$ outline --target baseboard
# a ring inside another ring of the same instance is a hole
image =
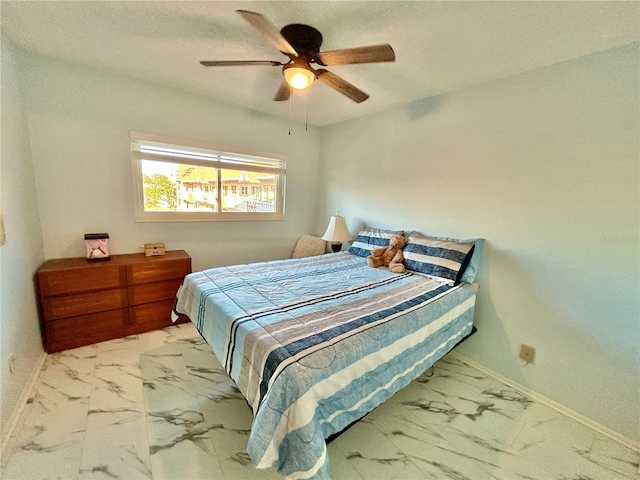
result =
[[[520,392],[549,407],[571,418],[613,440],[640,453],[640,442],[632,440],[621,434],[609,428],[604,426],[593,420],[530,389],[466,357],[455,352],[450,354],[473,367],[502,382]]]
[[[0,463],[4,466],[10,455],[10,443],[12,435],[24,410],[28,400],[32,394],[40,372],[47,357],[47,353],[43,351],[38,359],[35,363],[31,371],[15,407],[12,412],[4,432],[2,432],[2,437],[0,441],[0,450],[1,454]]]

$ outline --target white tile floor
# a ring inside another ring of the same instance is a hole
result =
[[[274,470],[255,470],[245,450],[252,418],[249,407],[191,324],[187,324],[50,355],[42,370],[33,395],[25,409],[3,462],[2,479],[170,479],[174,480],[235,479],[283,479]],[[450,356],[437,363],[433,377],[422,376],[329,444],[332,479],[451,479],[460,480],[573,479],[637,479],[640,454],[541,404]]]

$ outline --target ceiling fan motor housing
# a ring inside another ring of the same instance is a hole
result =
[[[285,26],[280,30],[280,34],[285,38],[296,51],[301,56],[310,62],[318,53],[323,40],[321,33],[313,27],[302,24],[290,24]]]

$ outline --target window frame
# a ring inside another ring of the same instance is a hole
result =
[[[135,212],[135,222],[189,222],[212,221],[277,221],[284,220],[286,176],[286,157],[278,154],[259,152],[223,146],[195,140],[188,140],[162,136],[130,130],[131,156],[133,169]],[[144,211],[144,187],[142,165],[143,160],[159,161],[164,163],[216,168],[216,205],[219,210],[222,204],[222,170],[241,170],[249,172],[274,174],[274,212],[225,212],[220,210],[214,212],[196,211],[192,212],[178,211]],[[153,153],[153,149],[175,150],[175,156],[166,151],[162,153]],[[180,154],[190,153],[189,158]]]

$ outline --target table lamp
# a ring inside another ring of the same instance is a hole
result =
[[[352,236],[349,231],[346,224],[345,217],[340,215],[332,215],[329,224],[322,238],[323,240],[331,242],[331,247],[333,252],[337,252],[341,250],[343,241],[348,241],[352,240]]]

